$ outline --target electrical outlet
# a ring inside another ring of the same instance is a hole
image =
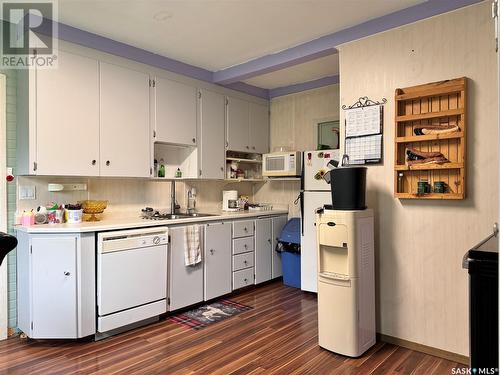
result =
[[[36,199],[36,189],[34,185],[20,185],[19,188],[19,200],[32,200]]]

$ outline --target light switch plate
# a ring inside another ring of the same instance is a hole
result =
[[[19,188],[19,200],[32,200],[36,199],[36,190],[35,185],[20,185]]]

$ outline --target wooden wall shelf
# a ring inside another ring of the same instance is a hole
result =
[[[456,79],[437,82],[411,87],[396,89],[395,94],[395,156],[394,179],[394,197],[401,199],[464,199],[466,187],[466,101],[467,79],[463,77]],[[440,152],[449,162],[441,164],[416,164],[409,166],[406,160],[406,151],[408,147],[421,152]],[[458,131],[448,133],[416,135],[415,129],[427,126],[458,126]],[[430,192],[425,194],[417,194],[418,181],[427,181],[430,185]],[[436,181],[444,181],[446,188],[445,193],[432,192]]]

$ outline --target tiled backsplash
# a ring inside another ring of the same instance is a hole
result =
[[[18,185],[31,185],[36,187],[36,200],[18,200],[16,208],[20,211],[34,209],[41,205],[46,205],[50,202],[63,203],[74,203],[78,201],[89,199],[108,200],[108,206],[103,217],[109,217],[116,214],[132,214],[139,213],[141,208],[148,206],[161,209],[170,209],[170,193],[171,185],[170,181],[151,181],[140,179],[64,177],[34,177],[20,176],[17,181]],[[176,200],[183,210],[187,204],[187,191],[193,186],[197,191],[196,201],[198,210],[214,211],[221,208],[222,194],[223,190],[233,189],[238,190],[239,194],[249,196],[253,201],[253,188],[251,183],[245,183],[229,184],[223,181],[176,181]],[[87,183],[87,191],[72,191],[48,192],[48,183],[68,184],[73,183]]]

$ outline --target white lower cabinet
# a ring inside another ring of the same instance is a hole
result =
[[[87,234],[46,234],[34,235],[18,232],[17,264],[18,318],[18,326],[29,338],[44,339],[56,338],[63,339],[79,338],[95,334],[95,238],[93,233]]]
[[[272,243],[272,218],[257,218],[255,225],[255,283],[258,284],[270,280],[272,277],[272,250],[273,252]]]
[[[273,241],[272,252],[272,279],[277,278],[283,276],[281,253],[276,252],[276,247],[282,230],[286,224],[288,220],[288,215],[283,215],[281,216],[277,216],[272,218],[272,237]]]
[[[218,222],[214,223],[209,223],[205,225],[204,242],[204,300],[209,300],[227,294],[231,292],[231,226],[230,222]]]
[[[184,254],[185,242],[185,226],[169,228],[170,242],[169,281],[169,310],[172,311],[204,301],[203,284],[203,261],[194,266],[186,266]]]
[[[233,290],[239,289],[254,284],[254,268],[252,267],[253,268],[249,268],[233,272]]]

